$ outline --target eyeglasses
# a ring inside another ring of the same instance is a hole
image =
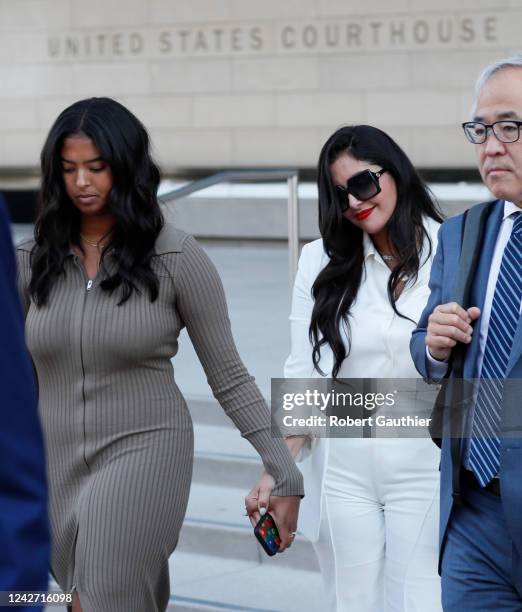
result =
[[[510,120],[501,120],[488,125],[481,122],[466,122],[462,124],[463,129],[466,136],[469,141],[474,144],[483,144],[487,139],[489,130],[491,130],[495,136],[500,142],[507,143],[512,143],[518,141],[520,136],[520,128],[522,125],[522,121]]]
[[[336,185],[336,191],[339,204],[341,208],[341,212],[345,212],[349,208],[348,194],[352,194],[357,200],[364,201],[370,199],[382,191],[379,183],[379,179],[387,170],[384,168],[376,172],[367,169],[355,174],[347,180],[346,187]]]

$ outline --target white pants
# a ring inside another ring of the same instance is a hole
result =
[[[438,468],[440,452],[430,439],[331,439],[325,483],[322,518],[319,539],[314,546],[319,560],[329,599],[328,610],[348,612],[441,612],[440,579],[437,573],[438,550],[439,480]]]

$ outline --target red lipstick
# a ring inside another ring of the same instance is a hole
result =
[[[355,214],[355,218],[356,220],[361,221],[367,218],[373,212],[374,208],[375,207],[371,207],[371,208],[366,209]]]

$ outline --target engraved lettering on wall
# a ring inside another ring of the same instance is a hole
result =
[[[389,50],[427,50],[441,48],[476,48],[505,42],[500,34],[499,21],[504,15],[477,14],[465,16],[420,16],[326,20],[266,23],[249,25],[229,24],[219,26],[167,27],[159,29],[126,29],[110,32],[90,32],[54,34],[47,39],[48,58],[65,60],[98,59],[126,59],[136,57],[206,57],[242,55],[309,53],[383,52]]]

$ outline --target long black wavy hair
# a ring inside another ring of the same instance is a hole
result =
[[[109,243],[102,252],[102,260],[109,253],[116,263],[113,274],[101,282],[101,289],[111,292],[120,287],[119,306],[129,299],[133,291],[139,292],[146,287],[152,302],[157,298],[159,283],[151,265],[156,240],[165,222],[157,200],[157,191],[160,179],[159,169],[151,158],[148,134],[141,122],[124,106],[110,98],[90,98],[75,103],[62,111],[51,128],[41,152],[42,183],[39,198],[39,212],[35,226],[35,245],[32,251],[31,263],[32,273],[28,291],[39,308],[47,303],[52,287],[60,275],[65,273],[65,261],[72,243],[82,249],[79,235],[81,215],[66,193],[61,158],[61,151],[65,138],[75,135],[84,135],[91,139],[102,159],[111,168],[113,185],[106,204],[115,221]]]
[[[394,179],[397,191],[397,204],[387,225],[389,241],[399,258],[398,264],[390,274],[387,287],[390,304],[397,315],[406,318],[396,307],[396,294],[403,275],[407,275],[411,283],[415,282],[420,265],[420,246],[427,240],[429,258],[432,248],[431,240],[423,224],[423,215],[440,222],[442,217],[427,188],[402,149],[383,130],[367,125],[341,127],[325,143],[320,154],[318,166],[319,227],[326,253],[331,260],[317,277],[312,288],[312,294],[315,301],[309,331],[314,366],[317,371],[324,375],[319,366],[321,347],[327,344],[331,347],[334,357],[332,376],[336,378],[343,361],[349,354],[351,346],[349,319],[350,309],[356,297],[362,278],[364,265],[363,244],[363,231],[345,218],[342,213],[336,195],[336,189],[332,180],[330,168],[340,155],[347,153],[357,160],[379,165],[387,170]],[[347,329],[348,347],[344,343],[341,334],[341,325]]]

